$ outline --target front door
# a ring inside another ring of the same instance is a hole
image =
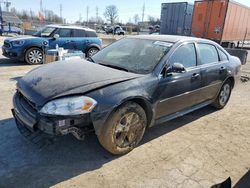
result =
[[[49,48],[51,49],[55,49],[57,44],[59,47],[63,47],[65,49],[72,49],[72,50],[77,48],[75,38],[74,40],[73,34],[73,30],[68,28],[61,28],[59,29],[54,33],[59,35],[59,38],[55,39],[53,38],[49,40]]]
[[[186,69],[186,71],[182,73],[173,73],[170,75],[163,77],[160,81],[156,92],[159,96],[159,100],[157,104],[156,111],[156,119],[172,114],[179,111],[197,104],[197,98],[199,98],[200,91],[199,90],[201,86],[202,80],[199,67],[197,67],[197,58],[195,46],[193,43],[188,43],[180,46],[171,56],[167,64],[171,65],[175,63],[181,63]]]

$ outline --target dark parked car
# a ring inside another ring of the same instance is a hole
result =
[[[240,69],[241,63],[238,58],[230,55],[220,46],[212,41],[190,37],[153,35],[145,35],[125,38],[116,42],[105,48],[90,58],[91,62],[83,60],[73,60],[69,62],[57,62],[39,67],[33,70],[20,79],[17,84],[17,91],[13,99],[14,108],[12,111],[21,133],[34,139],[33,135],[42,132],[52,135],[63,135],[71,133],[81,140],[87,132],[94,131],[103,147],[113,154],[123,154],[132,150],[141,140],[146,128],[172,119],[211,104],[219,109],[223,108],[227,103],[235,83],[235,77]]]
[[[113,34],[116,35],[114,34],[121,35],[125,35],[125,32],[121,26],[118,25],[113,27],[110,26],[105,29],[106,34]]]
[[[37,32],[32,36],[26,36],[10,38],[6,39],[2,48],[3,55],[7,57],[20,60],[25,61],[30,64],[39,64],[43,63],[43,59],[45,49],[55,49],[57,45],[66,49],[82,51],[88,56],[86,57],[91,56],[97,52],[101,49],[102,41],[99,37],[98,39],[96,32],[94,30],[77,26],[57,25],[48,25]]]

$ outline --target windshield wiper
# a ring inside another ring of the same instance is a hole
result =
[[[114,65],[107,64],[99,63],[101,65],[105,66],[116,69],[121,70],[128,72],[129,72],[129,70],[125,68]]]

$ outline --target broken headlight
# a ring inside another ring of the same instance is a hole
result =
[[[67,97],[53,100],[45,104],[41,110],[40,109],[40,113],[44,114],[53,115],[78,115],[88,113],[96,106],[97,102],[93,99],[89,97],[83,96],[76,96],[72,97]]]

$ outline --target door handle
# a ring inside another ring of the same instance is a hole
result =
[[[197,79],[200,75],[201,74],[195,73],[194,72],[191,78],[192,79]]]

